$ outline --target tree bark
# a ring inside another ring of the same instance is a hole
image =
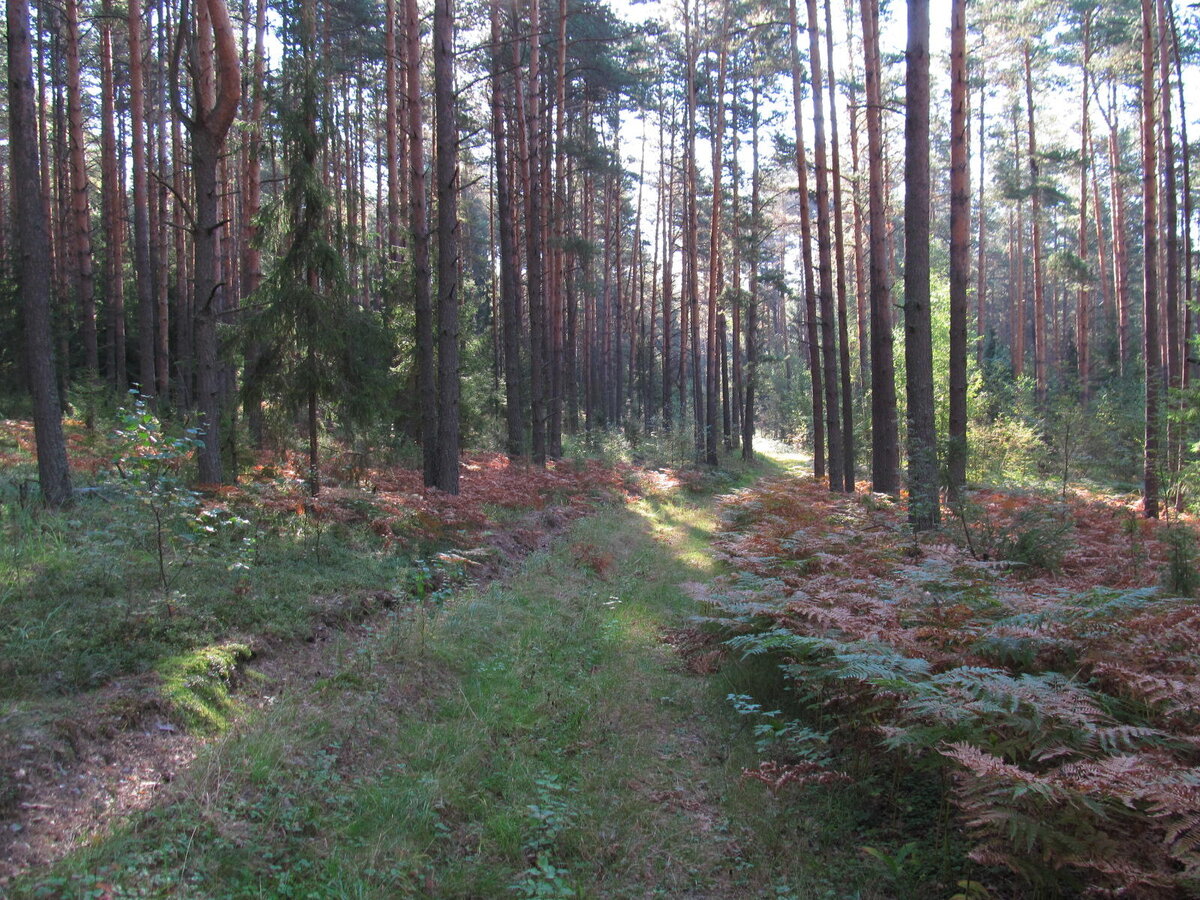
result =
[[[1040,164],[1036,140],[1031,57],[1032,53],[1030,43],[1026,41],[1023,48],[1028,134],[1028,159],[1030,176],[1031,204],[1031,233],[1034,299],[1034,359],[1036,391],[1039,404],[1045,405],[1048,385],[1047,374],[1046,319],[1042,257]]]
[[[420,14],[416,0],[406,0],[406,64],[410,213],[410,230],[412,238],[412,254],[418,403],[423,463],[423,482],[427,487],[436,485],[438,421],[435,378],[432,292],[429,250],[430,240],[423,132],[423,109],[420,64]]]
[[[112,23],[114,18],[111,0],[102,0],[100,21],[101,117],[101,161],[102,213],[105,237],[105,288],[107,328],[106,363],[108,380],[120,394],[127,390],[123,252],[124,236],[123,193],[117,151],[115,99],[116,87],[113,68]]]
[[[500,300],[503,338],[505,386],[506,453],[515,459],[524,452],[523,413],[520,394],[520,330],[519,286],[515,256],[516,239],[513,232],[512,187],[509,172],[499,49],[501,45],[501,25],[497,0],[490,0],[491,35],[493,44],[491,77],[493,146],[497,203],[497,224],[499,239]]]
[[[722,3],[721,25],[717,38],[719,59],[718,67],[716,119],[711,138],[713,181],[710,221],[708,296],[705,438],[705,461],[712,466],[718,465],[718,403],[719,397],[718,310],[721,192],[722,173],[722,156],[725,122],[725,97],[727,54],[726,30],[728,18],[728,0]]]
[[[1141,0],[1142,26],[1141,42],[1142,72],[1140,101],[1142,110],[1141,129],[1143,175],[1144,320],[1145,420],[1143,490],[1143,513],[1148,518],[1157,518],[1159,514],[1159,400],[1163,385],[1158,315],[1158,165],[1156,131],[1157,120],[1154,75],[1154,48],[1156,37],[1154,0]]]
[[[1089,68],[1091,52],[1091,28],[1092,10],[1085,10],[1082,26],[1083,42],[1080,139],[1081,143],[1079,182],[1080,205],[1078,229],[1078,253],[1081,261],[1086,262],[1088,255],[1088,211],[1090,139],[1089,82]],[[1086,406],[1090,399],[1091,368],[1090,364],[1091,292],[1085,284],[1081,283],[1076,296],[1076,350],[1080,397],[1082,403]]]
[[[969,122],[966,47],[966,0],[953,0],[951,7],[951,125],[950,132],[950,332],[949,355],[949,412],[947,465],[950,490],[956,495],[966,481],[967,445],[967,324],[969,272],[970,189],[968,168],[969,142]]]
[[[198,456],[200,483],[217,485],[222,479],[221,438],[222,394],[216,324],[223,310],[223,289],[217,233],[222,226],[219,211],[218,165],[224,140],[236,114],[241,95],[237,44],[225,0],[200,0],[204,5],[197,11],[196,38],[191,48],[199,58],[192,61],[199,74],[195,84],[193,114],[187,115],[179,98],[178,55],[187,38],[187,2],[182,5],[179,35],[172,61],[172,105],[191,135],[194,200],[194,338],[196,346],[196,389],[204,436]],[[209,41],[216,60],[205,61],[205,46]]]
[[[908,453],[909,520],[916,531],[933,529],[940,519],[937,449],[933,387],[929,255],[930,170],[929,150],[929,0],[908,0],[908,39],[906,56],[905,135],[905,288],[904,292]]]
[[[17,283],[23,306],[26,363],[34,404],[34,424],[39,480],[43,501],[54,508],[71,502],[72,489],[62,425],[51,329],[51,270],[49,224],[42,188],[30,36],[28,0],[6,0],[8,70],[9,132],[14,212],[22,226],[14,230]]]
[[[819,479],[826,476],[825,422],[825,389],[817,331],[817,290],[814,283],[812,253],[812,231],[806,154],[804,144],[802,104],[801,58],[799,48],[799,30],[796,0],[789,0],[789,14],[794,121],[796,142],[796,156],[801,224],[802,260],[805,291],[806,329],[809,368],[811,376],[813,420],[813,462],[814,476]]]
[[[65,0],[65,53],[67,69],[67,125],[70,156],[72,235],[76,300],[79,311],[85,355],[85,367],[90,378],[97,378],[99,371],[99,355],[96,320],[95,293],[89,204],[88,200],[89,182],[85,157],[86,138],[82,108],[81,68],[80,64],[78,0]]]
[[[139,390],[146,396],[156,395],[155,337],[156,322],[155,274],[151,259],[150,200],[147,177],[144,71],[142,52],[142,22],[141,0],[128,0],[127,22],[130,59],[129,64],[133,191],[134,271],[136,283],[137,305],[139,373]]]
[[[454,89],[454,26],[452,0],[436,0],[434,10],[434,93],[435,97],[438,245],[438,432],[437,487],[451,495],[459,492],[459,383],[458,265],[459,261],[458,208],[458,135]]]
[[[843,488],[847,492],[854,492],[856,485],[856,461],[854,431],[854,413],[848,323],[844,222],[843,214],[836,82],[834,64],[831,0],[824,1],[828,77],[833,220],[833,239],[836,267],[835,278],[838,331],[838,351],[841,387],[841,418]]]
[[[891,312],[891,302],[886,238],[881,75],[877,0],[860,0],[865,59],[869,174],[871,367],[872,403],[872,491],[896,495],[899,488],[899,448]]]

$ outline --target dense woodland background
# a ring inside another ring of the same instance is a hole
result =
[[[948,2],[672,0],[623,8],[591,0],[432,0],[8,0],[0,202],[0,892],[7,896],[860,897],[1196,897],[1200,892],[1200,570],[1193,504],[1200,489],[1197,215],[1191,164],[1200,4],[1159,0]]]
[[[421,446],[426,482],[456,491],[458,448],[499,446],[539,463],[562,454],[564,436],[620,429],[631,440],[674,434],[705,462],[740,448],[749,457],[755,429],[805,444],[833,490],[852,490],[867,472],[876,491],[897,491],[904,446],[914,523],[933,524],[939,487],[1049,464],[1039,444],[1107,482],[1142,483],[1146,515],[1157,516],[1164,490],[1180,505],[1193,472],[1194,217],[1186,88],[1197,23],[1194,9],[1163,1],[938,5],[931,65],[928,4],[831,3],[713,2],[623,10],[578,0],[425,8],[413,2],[66,3],[9,3],[9,133],[2,163],[0,379],[13,411],[38,397],[43,493],[53,503],[67,497],[65,460],[53,461],[58,408],[93,418],[137,388],[164,417],[197,429],[200,484],[232,479],[260,449],[306,440],[313,493],[323,440],[358,449]]]

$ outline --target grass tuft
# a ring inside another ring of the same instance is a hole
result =
[[[230,696],[230,689],[236,679],[239,663],[252,657],[253,653],[248,645],[232,642],[205,647],[184,654],[164,658],[156,668],[162,680],[162,688],[174,717],[190,731],[206,734],[218,733],[226,729],[237,709],[236,701]]]

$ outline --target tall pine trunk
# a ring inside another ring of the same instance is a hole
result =
[[[55,507],[70,503],[72,492],[56,378],[51,326],[51,270],[49,224],[42,188],[34,96],[28,0],[6,0],[7,27],[9,130],[14,212],[22,227],[14,229],[17,284],[23,304],[26,362],[34,404],[34,426],[40,487],[44,502]]]
[[[800,208],[803,276],[805,294],[806,330],[808,357],[812,389],[813,452],[814,476],[820,479],[826,475],[825,418],[825,389],[817,327],[817,289],[814,283],[812,252],[812,230],[807,165],[803,128],[801,59],[799,47],[799,30],[796,0],[789,0],[789,14],[794,123],[796,143],[796,161]]]
[[[969,273],[970,189],[968,168],[969,132],[968,88],[966,54],[966,0],[953,0],[951,7],[951,58],[950,209],[950,279],[949,406],[947,463],[950,489],[956,493],[965,484],[967,455],[967,325]]]
[[[886,202],[884,180],[881,68],[879,44],[878,0],[860,0],[865,58],[869,176],[871,367],[872,402],[872,491],[894,495],[899,490],[899,447],[891,311],[891,292],[888,277],[888,256],[886,238]]]
[[[906,58],[905,129],[905,287],[904,294],[908,455],[909,520],[915,530],[922,531],[935,527],[940,518],[937,448],[934,402],[929,256],[930,236],[929,89],[929,0],[908,0],[908,37]]]
[[[1154,50],[1157,35],[1154,22],[1155,0],[1141,0],[1142,32],[1141,37],[1142,73],[1140,102],[1142,110],[1141,125],[1143,201],[1144,293],[1145,434],[1144,441],[1143,512],[1147,518],[1157,518],[1159,514],[1159,465],[1160,395],[1163,388],[1162,355],[1159,343],[1158,304],[1159,300],[1158,255],[1158,161],[1156,131],[1156,108]]]
[[[460,387],[459,375],[458,272],[458,136],[454,90],[454,26],[452,0],[435,0],[433,37],[436,146],[438,264],[438,415],[436,486],[447,493],[459,493],[459,409]]]

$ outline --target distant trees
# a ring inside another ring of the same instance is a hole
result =
[[[201,481],[228,479],[245,460],[238,442],[266,448],[302,434],[315,473],[322,433],[379,429],[374,436],[420,444],[426,483],[452,489],[459,445],[495,440],[511,456],[549,465],[572,436],[619,428],[631,442],[690,423],[694,458],[710,466],[766,433],[805,444],[831,490],[852,490],[869,443],[872,490],[901,492],[900,434],[908,440],[907,483],[914,506],[936,509],[938,486],[967,484],[971,432],[1030,390],[1019,415],[1050,431],[1062,396],[1100,405],[1144,386],[1148,483],[1178,484],[1190,455],[1184,400],[1197,260],[1186,221],[1194,216],[1182,88],[1195,12],[1169,3],[951,4],[950,81],[906,90],[878,0],[851,0],[838,15],[831,1],[730,0],[714,4],[672,0],[663,19],[632,29],[602,0],[510,0],[457,10],[435,1],[185,0],[175,5],[71,0],[61,7],[38,3],[30,39],[34,131],[48,237],[51,339],[67,404],[134,382],[168,415],[202,426]],[[1154,90],[1155,132],[1135,143],[1127,107]],[[905,351],[897,357],[892,281],[905,277]],[[950,107],[934,102],[926,134],[918,94],[950,87]],[[15,206],[21,194],[14,142],[4,183]],[[972,247],[970,154],[978,153],[977,219]],[[318,312],[284,314],[283,295],[312,298]],[[0,245],[16,249],[20,216],[7,217]],[[979,124],[970,139],[968,89],[979,92]],[[304,101],[299,60],[320,74]],[[3,303],[0,327],[17,334],[12,302]],[[1153,234],[1132,220],[1154,203]],[[313,108],[308,138],[291,112]],[[455,23],[486,38],[455,43]],[[305,15],[314,29],[303,51],[297,35]],[[1154,52],[1140,52],[1147,13]]]

